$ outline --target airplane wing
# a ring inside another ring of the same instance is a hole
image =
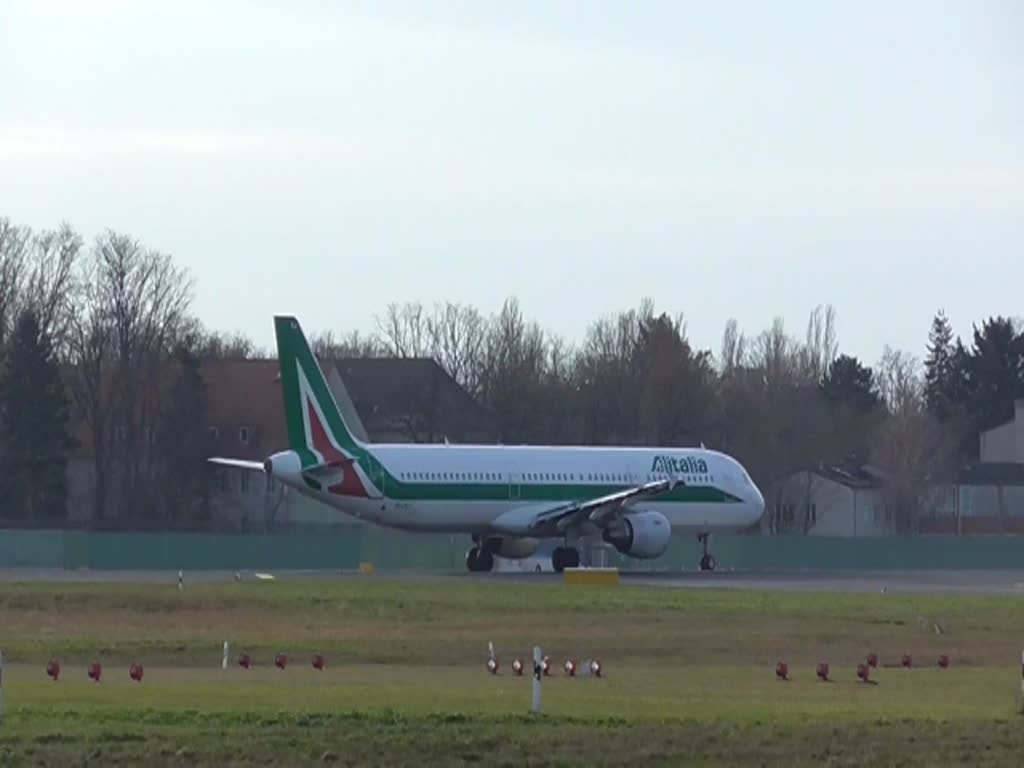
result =
[[[662,480],[639,485],[589,500],[568,502],[557,504],[528,505],[510,510],[492,521],[491,526],[496,532],[522,536],[551,537],[561,535],[570,525],[590,522],[602,528],[616,513],[638,501],[656,497],[679,485],[680,481]]]
[[[251,461],[218,457],[208,458],[208,462],[220,466],[246,470],[264,472],[265,470],[263,462]]]

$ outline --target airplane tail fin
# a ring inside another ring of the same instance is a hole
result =
[[[348,428],[322,371],[304,335],[297,319],[290,316],[275,316],[275,330],[289,442],[289,448],[298,453],[304,467],[350,461],[358,458],[364,453],[365,447]]]

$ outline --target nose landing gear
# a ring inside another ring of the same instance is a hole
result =
[[[703,551],[703,555],[700,561],[700,571],[714,571],[717,564],[714,556],[709,553],[709,541],[710,535],[707,533],[698,534],[698,540],[702,543]]]

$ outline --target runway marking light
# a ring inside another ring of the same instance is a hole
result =
[[[136,682],[141,682],[143,677],[144,672],[143,665],[134,662],[130,667],[129,671],[129,675],[132,680]]]
[[[776,664],[775,673],[777,678],[784,681],[788,680],[788,665],[785,661],[781,661]]]
[[[313,668],[319,671],[323,670],[325,665],[325,661],[323,655],[318,654],[313,657],[312,664]]]
[[[860,680],[862,682],[866,683],[870,681],[870,674],[871,666],[867,663],[859,663],[857,667],[857,676]]]
[[[576,672],[576,666],[575,662],[571,659],[567,659],[564,664],[564,669],[566,674],[571,677],[574,677]]]
[[[590,671],[593,676],[598,677],[602,677],[602,669],[601,665],[599,661],[595,659],[590,662]]]
[[[819,662],[816,671],[817,677],[823,682],[829,682],[830,668],[828,662]]]
[[[548,656],[544,656],[541,662],[542,675],[549,676],[550,674],[550,659]]]
[[[287,656],[283,653],[278,653],[275,658],[275,666],[281,670],[285,670],[288,662]]]
[[[101,681],[102,673],[102,666],[98,661],[94,661],[89,665],[88,672],[88,677],[98,684]]]
[[[522,676],[524,667],[522,661],[516,657],[512,664],[512,668],[514,672],[517,676]]]
[[[238,663],[242,668],[247,670],[251,668],[252,662],[250,655],[247,653],[242,653],[239,658]]]
[[[944,654],[939,656],[938,662],[938,666],[943,669],[947,669],[950,665],[950,659],[948,655]]]
[[[495,652],[493,642],[489,641],[488,644],[488,657],[487,666],[488,670],[492,675],[496,675],[498,673],[499,665]]]
[[[867,665],[872,668],[877,668],[879,665],[879,656],[875,653],[870,653],[867,657]]]
[[[61,667],[60,662],[56,659],[51,659],[46,666],[46,673],[54,682],[58,681],[61,671]]]

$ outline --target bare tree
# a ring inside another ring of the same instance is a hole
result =
[[[386,350],[379,338],[373,335],[364,335],[357,331],[353,331],[343,337],[337,337],[333,331],[328,331],[312,334],[310,338],[311,349],[318,358],[332,360],[338,359],[367,357],[372,358],[381,357],[386,354]]]
[[[746,363],[747,353],[747,341],[745,337],[739,330],[737,321],[733,317],[727,321],[722,341],[719,364],[719,370],[724,377],[731,376]]]
[[[804,362],[807,374],[813,381],[820,382],[837,354],[837,346],[834,308],[830,305],[825,307],[819,305],[812,311],[808,321],[804,351]]]
[[[531,415],[531,403],[543,386],[548,341],[538,324],[526,322],[516,299],[508,299],[498,314],[490,320],[482,355],[481,400],[495,414],[500,438],[503,442],[519,443],[533,441],[537,425]]]
[[[71,323],[79,287],[76,271],[78,259],[83,246],[83,239],[65,222],[57,230],[43,231],[32,238],[32,271],[28,278],[24,303],[31,306],[39,320],[41,331],[53,339],[54,346],[61,357],[66,357]]]
[[[413,302],[400,305],[392,303],[388,307],[384,317],[377,319],[378,331],[392,356],[404,358],[426,357],[429,353],[429,336],[428,319],[422,304]]]
[[[927,410],[924,395],[924,381],[917,359],[907,354],[886,347],[876,373],[880,393],[888,413],[878,430],[871,449],[872,462],[884,472],[883,498],[892,514],[897,532],[908,533],[916,531],[917,515],[929,488],[956,465],[956,441]]]
[[[162,400],[166,394],[165,367],[180,334],[192,327],[187,313],[191,298],[191,280],[185,271],[178,269],[168,255],[145,249],[136,239],[110,231],[98,238],[86,268],[85,282],[90,286],[74,337],[81,378],[97,377],[79,384],[84,406],[94,412],[88,418],[100,433],[94,436],[94,444],[100,448],[96,458],[97,513],[103,516],[110,501],[111,467],[118,467],[120,492],[117,502],[122,515],[156,511],[161,500],[154,497],[155,441]]]
[[[431,353],[441,367],[457,382],[471,394],[479,395],[480,387],[482,357],[487,331],[487,324],[482,315],[474,308],[449,302],[437,305],[426,323]]]
[[[24,284],[29,268],[29,248],[32,237],[31,229],[12,225],[7,218],[0,217],[0,358],[3,351],[6,339],[12,330],[19,310]]]
[[[266,357],[266,351],[258,348],[251,338],[241,332],[225,333],[213,331],[201,334],[198,343],[197,353],[201,360],[246,360]]]
[[[112,374],[113,358],[113,334],[110,315],[102,299],[99,284],[99,263],[94,259],[83,266],[81,304],[78,311],[72,316],[69,337],[69,350],[74,372],[71,382],[71,391],[78,412],[88,431],[93,464],[93,501],[95,518],[100,523],[107,517],[113,454],[115,394]]]

